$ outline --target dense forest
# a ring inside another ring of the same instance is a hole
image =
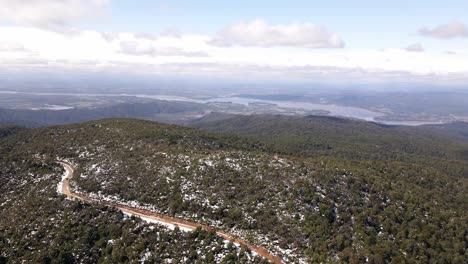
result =
[[[468,123],[466,122],[452,122],[452,123],[436,125],[425,125],[420,127],[420,128],[431,131],[435,133],[443,134],[450,137],[453,137],[460,140],[467,140],[468,142]]]
[[[25,130],[25,128],[19,126],[9,125],[1,126],[0,124],[0,138],[9,136],[19,132]]]
[[[252,243],[264,246],[288,263],[316,263],[320,262],[343,263],[467,263],[468,196],[463,157],[468,148],[440,134],[425,131],[417,132],[374,124],[360,126],[362,122],[330,118],[309,118],[311,126],[276,125],[269,136],[261,132],[278,117],[271,117],[262,123],[257,120],[257,128],[245,121],[231,124],[235,132],[245,131],[248,137],[215,133],[139,120],[121,119],[108,119],[79,124],[27,130],[0,139],[1,185],[0,212],[3,216],[0,221],[0,262],[64,262],[105,263],[145,261],[149,263],[167,261],[191,263],[200,262],[252,263],[262,261],[243,248],[227,244],[212,234],[200,230],[188,233],[151,226],[138,219],[126,217],[113,209],[66,200],[55,191],[63,169],[53,162],[58,159],[69,159],[77,169],[76,179],[72,183],[73,190],[101,199],[120,202],[224,229]]]
[[[440,125],[431,125],[418,127],[402,126],[392,126],[363,121],[323,116],[314,116],[300,117],[272,115],[237,115],[225,118],[213,119],[209,116],[192,123],[191,126],[206,130],[246,136],[270,145],[282,153],[298,156],[311,157],[338,157],[346,159],[359,160],[398,161],[416,163],[437,169],[455,176],[468,177],[468,123],[455,123]]]
[[[209,232],[200,229],[189,233],[176,229],[171,230],[164,227],[144,222],[138,218],[129,217],[112,208],[69,200],[57,192],[57,184],[64,170],[53,162],[53,156],[61,151],[58,145],[55,153],[45,153],[39,149],[53,143],[44,141],[39,138],[28,140],[34,134],[33,130],[26,133],[19,133],[17,138],[10,136],[0,140],[0,193],[0,263],[266,263],[266,261],[255,255],[246,248],[236,246]],[[49,132],[45,130],[40,132],[43,140],[48,138]]]

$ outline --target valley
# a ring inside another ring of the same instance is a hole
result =
[[[343,92],[338,95],[334,92],[327,92],[321,89],[301,95],[297,93],[260,94],[217,93],[213,95],[203,94],[197,95],[179,92],[154,93],[147,94],[135,92],[111,93],[98,93],[90,89],[85,89],[81,93],[45,92],[5,90],[0,91],[0,111],[8,112],[11,118],[4,118],[0,112],[0,124],[20,124],[29,119],[36,119],[36,126],[78,122],[111,117],[125,117],[140,118],[167,123],[185,124],[214,112],[229,114],[239,114],[243,115],[260,114],[300,116],[315,115],[341,117],[374,122],[391,125],[399,125],[416,126],[428,124],[441,124],[468,121],[468,112],[466,112],[464,101],[468,99],[468,94],[461,92],[457,92],[455,97],[452,93],[445,93],[437,91],[424,94],[399,92],[389,93],[368,93],[358,96],[350,92]],[[174,105],[170,111],[160,111],[158,105]],[[147,108],[143,113],[133,110],[153,104],[153,109]],[[454,101],[450,107],[444,103],[448,100]],[[116,107],[118,112],[105,112]],[[83,117],[79,118],[74,117],[77,113]],[[42,117],[37,120],[37,115]]]

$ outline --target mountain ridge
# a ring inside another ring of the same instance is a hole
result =
[[[438,126],[420,127],[395,126],[357,120],[323,116],[316,116],[298,117],[275,115],[253,115],[249,116],[238,115],[212,121],[208,118],[192,122],[190,126],[208,131],[226,133],[236,135],[247,136],[251,138],[273,146],[285,153],[309,157],[326,156],[334,156],[349,159],[392,160],[417,162],[427,166],[441,169],[454,175],[468,177],[468,142],[461,138],[452,136],[454,132],[439,132],[445,130],[443,125]]]

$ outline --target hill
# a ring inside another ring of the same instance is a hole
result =
[[[190,124],[190,126],[205,130],[247,136],[273,146],[277,150],[282,153],[311,157],[317,157],[324,156],[358,160],[398,161],[416,163],[441,170],[452,175],[468,177],[468,142],[453,134],[461,135],[463,126],[450,124],[446,125],[421,127],[397,126],[392,126],[369,122],[334,117],[318,116],[299,117],[272,115],[252,115],[248,116],[238,115],[212,121],[209,117],[204,118]]]
[[[27,130],[24,128],[19,126],[7,125],[1,126],[0,124],[0,138],[6,137],[17,133],[22,131]]]
[[[103,130],[91,137],[88,133],[94,133],[99,124],[88,124],[29,130],[0,139],[0,190],[2,194],[0,200],[0,263],[128,263],[143,262],[150,263],[161,262],[188,263],[197,262],[212,263],[227,262],[260,263],[264,260],[243,249],[227,243],[213,233],[200,230],[188,233],[148,224],[137,218],[130,218],[109,207],[83,203],[69,200],[57,193],[57,185],[60,180],[63,169],[55,163],[57,157],[70,158],[76,161],[84,156],[77,152],[82,146],[86,148],[96,143],[98,137],[110,148],[116,147],[117,138],[109,136],[120,131],[140,131],[143,138],[161,132],[161,138],[170,142],[178,138],[184,129],[175,130],[171,127],[140,121],[107,120],[103,123],[115,123],[114,131]],[[197,141],[198,134],[187,140]],[[237,140],[237,145],[246,148],[241,141]],[[227,145],[231,144],[228,139],[221,142]],[[167,129],[174,130],[174,133],[163,131]],[[205,140],[212,141],[208,136]],[[237,139],[230,138],[234,143]],[[152,130],[159,127],[159,131]]]
[[[139,120],[121,119],[106,119],[79,124],[33,129],[0,139],[1,185],[0,214],[0,255],[4,262],[29,262],[66,260],[70,262],[133,262],[146,258],[148,262],[172,261],[189,263],[211,261],[233,263],[262,262],[244,249],[227,245],[211,234],[201,232],[189,233],[173,232],[160,227],[151,227],[137,219],[126,217],[112,209],[63,199],[56,191],[62,168],[53,162],[58,159],[67,160],[74,164],[77,174],[71,184],[75,191],[103,200],[119,202],[223,229],[278,255],[287,263],[304,262],[341,262],[360,263],[419,262],[466,263],[467,197],[467,179],[449,175],[441,170],[424,166],[417,162],[376,159],[344,159],[332,156],[294,155],[279,152],[278,146],[287,146],[287,142],[276,145],[245,137],[221,134]]]
[[[436,133],[440,133],[448,136],[453,137],[460,139],[467,140],[468,142],[468,123],[466,122],[454,122],[452,123],[440,125],[426,125],[421,127],[423,128],[432,131]]]
[[[16,125],[28,127],[35,127],[74,123],[100,119],[105,118],[119,117],[124,118],[136,118],[167,121],[179,118],[183,121],[183,114],[187,114],[196,111],[204,110],[207,107],[201,104],[186,102],[172,102],[160,100],[154,100],[153,102],[145,103],[122,103],[91,108],[78,108],[63,110],[37,110],[15,109],[0,109],[0,124]],[[169,114],[171,118],[164,116]]]

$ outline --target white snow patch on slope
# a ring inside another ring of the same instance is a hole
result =
[[[57,185],[57,193],[62,194],[63,194],[62,190],[63,182],[68,176],[68,170],[64,170],[66,171],[63,173],[60,181]]]
[[[187,227],[179,226],[177,225],[168,223],[154,219],[147,217],[135,215],[135,217],[139,217],[140,218],[144,221],[150,223],[157,224],[165,227],[171,230],[174,230],[176,226],[178,226],[179,230],[183,231],[184,232],[190,232],[194,230],[192,229]],[[132,214],[125,212],[123,212],[125,215],[132,216]]]

